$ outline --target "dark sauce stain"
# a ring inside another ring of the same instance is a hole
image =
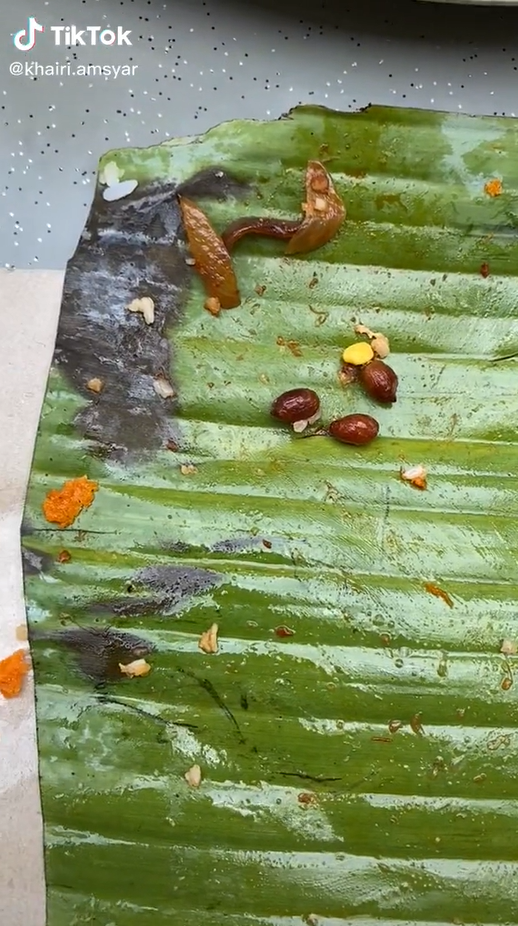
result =
[[[84,675],[98,685],[116,681],[124,681],[119,664],[126,664],[136,659],[142,658],[155,650],[154,644],[136,635],[109,628],[90,628],[86,627],[61,631],[45,631],[37,629],[30,632],[31,643],[38,640],[49,641],[66,647],[74,652],[79,668]]]
[[[201,594],[220,584],[223,580],[223,576],[209,570],[194,567],[178,566],[148,566],[138,571],[131,579],[132,597],[100,602],[91,606],[92,611],[109,611],[114,614],[125,615],[171,614],[177,606],[194,595]]]
[[[166,334],[169,327],[179,320],[193,269],[186,264],[180,215],[176,197],[180,194],[208,199],[244,196],[249,189],[218,167],[199,172],[184,184],[164,183],[138,187],[132,195],[112,203],[106,202],[98,190],[79,244],[67,267],[54,362],[88,403],[76,416],[75,423],[82,436],[92,443],[92,453],[118,461],[135,458],[166,445],[168,440],[178,441],[174,420],[175,400],[164,400],[155,393],[153,380],[163,374],[174,384],[174,361]],[[155,303],[155,322],[148,326],[141,315],[128,312],[126,307],[133,299],[149,295]],[[100,378],[105,386],[101,393],[93,395],[85,385],[92,378]]]

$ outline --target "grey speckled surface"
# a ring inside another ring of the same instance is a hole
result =
[[[202,132],[219,121],[238,117],[275,118],[299,102],[314,102],[348,110],[373,102],[477,113],[518,114],[518,13],[517,9],[448,6],[402,0],[396,4],[375,0],[347,5],[336,1],[315,3],[312,12],[295,0],[267,0],[245,4],[226,0],[39,0],[35,13],[47,28],[31,52],[16,52],[11,37],[36,9],[29,0],[12,3],[0,3],[1,39],[2,131],[0,135],[1,263],[6,266],[62,268],[71,254],[86,217],[98,156],[108,148],[129,145],[147,146],[176,135]],[[131,33],[132,46],[55,46],[49,26],[71,23],[80,27],[120,25]],[[10,62],[63,66],[69,61],[71,75],[9,75]],[[137,67],[132,77],[74,76],[73,69],[87,64]]]

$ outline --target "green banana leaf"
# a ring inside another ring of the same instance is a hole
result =
[[[67,269],[57,342],[38,434],[22,532],[25,585],[35,677],[48,896],[48,926],[278,926],[398,923],[516,923],[518,851],[514,830],[518,793],[518,719],[513,652],[518,633],[516,593],[518,489],[517,287],[518,132],[514,120],[374,107],[346,114],[304,105],[275,122],[238,121],[155,147],[110,152],[100,161],[140,184],[130,197],[107,203],[99,181],[86,228]],[[287,260],[280,242],[248,237],[234,251],[243,304],[215,319],[203,309],[203,287],[188,264],[175,195],[179,191],[198,201],[218,230],[240,215],[299,216],[307,159],[322,159],[347,207],[348,219],[337,237],[317,252]],[[325,421],[353,412],[372,413],[380,423],[380,436],[366,448],[346,447],[326,437],[304,438],[271,421],[268,408],[279,393],[301,385],[319,392]],[[344,388],[337,379],[341,357],[358,321],[388,336],[400,387],[394,407],[377,406],[355,385]],[[40,508],[48,491],[84,474],[100,483],[94,502],[68,530],[53,529]],[[420,492],[399,478],[405,464],[424,464],[429,488]],[[153,669],[142,678],[122,678],[118,664],[144,655]],[[156,301],[153,326],[124,307],[143,294]],[[197,642],[214,621],[219,625],[219,652],[205,655]],[[167,374],[177,395],[167,401],[154,393],[153,377]],[[198,764],[201,786],[191,787],[184,774]],[[502,195],[488,196],[483,186],[500,178]],[[94,395],[85,384],[100,377],[104,391]]]

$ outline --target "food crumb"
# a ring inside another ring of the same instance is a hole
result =
[[[390,733],[393,734],[397,732],[403,727],[403,723],[401,721],[397,720],[393,720],[389,722],[388,727]]]
[[[380,359],[384,359],[390,354],[390,347],[388,338],[380,332],[374,334],[374,336],[371,341],[371,346],[376,356]]]
[[[182,475],[191,475],[196,473],[197,471],[197,467],[192,464],[181,464],[180,466],[180,470]]]
[[[57,561],[62,564],[65,564],[70,562],[72,558],[70,552],[64,549],[59,552],[57,557]]]
[[[487,262],[485,262],[481,264],[480,269],[480,273],[483,278],[487,278],[490,274],[490,270],[489,266]]]
[[[420,464],[400,470],[400,476],[403,481],[407,482],[414,487],[421,490],[426,490],[427,486],[427,469],[422,465]]]
[[[124,175],[124,170],[119,167],[115,161],[110,161],[104,165],[104,166],[100,172],[99,177],[99,181],[106,186],[112,186],[118,183]]]
[[[316,804],[317,800],[316,795],[309,792],[302,792],[298,794],[298,802],[303,805],[307,805]]]
[[[509,735],[500,735],[490,739],[487,743],[487,749],[490,751],[495,751],[502,747],[509,747],[511,743],[511,739]]]
[[[438,663],[437,668],[437,675],[442,678],[446,678],[448,674],[448,667],[447,654],[443,653]]]
[[[496,197],[501,195],[503,188],[502,183],[500,179],[495,178],[486,182],[484,186],[484,191],[488,196],[492,197]]]
[[[266,285],[256,284],[255,288],[254,288],[257,295],[262,296],[266,290]]]
[[[144,297],[135,299],[127,306],[127,310],[133,313],[141,313],[147,325],[154,323],[154,300],[147,296]]]
[[[388,338],[381,332],[374,332],[369,328],[362,324],[357,324],[354,328],[355,334],[367,336],[371,342],[371,347],[375,355],[380,359],[384,359],[390,354],[390,346]]]
[[[275,635],[280,638],[287,638],[292,636],[296,633],[294,630],[284,625],[282,625],[275,628],[274,631]]]
[[[24,677],[29,671],[30,667],[25,650],[19,649],[7,657],[0,661],[0,692],[4,698],[9,699],[14,697],[20,694]]]
[[[417,713],[410,719],[410,726],[413,732],[417,735],[422,736],[424,733],[423,727],[421,721],[421,713]]]
[[[103,382],[100,378],[94,377],[89,380],[86,384],[88,389],[92,392],[99,394],[103,389],[104,386]]]
[[[453,600],[449,594],[439,587],[432,583],[424,583],[424,589],[431,594],[436,597],[442,600],[451,608],[453,608],[454,604]]]
[[[343,363],[341,368],[338,374],[339,381],[344,388],[357,380],[358,376],[358,367],[351,363]]]
[[[119,663],[119,667],[121,674],[125,675],[128,677],[141,677],[147,675],[151,670],[151,665],[147,663],[145,659],[137,659],[128,664],[123,664]]]
[[[509,690],[512,686],[513,685],[513,681],[512,677],[508,676],[505,676],[502,681],[501,684],[501,689],[505,691]]]
[[[292,354],[296,357],[302,357],[302,352],[298,342],[293,340],[286,341],[286,345]]]
[[[278,336],[276,342],[278,346],[283,347],[287,347],[290,351],[295,357],[302,357],[302,352],[298,342],[294,340],[285,340],[282,336]]]
[[[201,634],[198,644],[198,648],[203,652],[209,654],[214,654],[218,652],[218,641],[217,637],[219,628],[217,623],[213,623],[209,629]]]
[[[362,324],[356,324],[354,328],[355,333],[361,336],[363,335],[368,337],[370,339],[374,338],[375,336],[374,332],[366,326]]]
[[[374,352],[371,346],[365,342],[356,342],[345,349],[342,355],[342,359],[345,364],[351,364],[357,366],[362,366],[368,363],[374,356]]]
[[[178,452],[179,448],[178,444],[173,439],[169,439],[166,443],[166,449],[172,452]]]
[[[164,399],[173,398],[175,395],[175,391],[170,383],[165,376],[159,376],[154,379],[153,386],[156,393],[160,398]]]
[[[319,279],[316,273],[313,273],[313,275],[309,281],[307,286],[311,289],[313,289],[319,283]]]
[[[195,764],[186,772],[185,771],[184,777],[187,783],[190,787],[197,788],[201,785],[202,776],[201,769],[199,765]]]
[[[43,513],[48,522],[57,524],[59,528],[63,529],[71,526],[82,510],[89,507],[94,500],[95,494],[99,487],[98,483],[90,480],[85,476],[66,481],[60,489],[53,489],[48,492],[42,506]]]
[[[102,192],[103,199],[108,202],[115,202],[130,195],[138,186],[138,180],[134,179],[127,179],[123,181],[115,183],[110,183]]]
[[[516,655],[518,651],[518,647],[516,643],[510,640],[505,639],[501,641],[500,652],[505,655]]]
[[[215,317],[219,316],[221,311],[221,303],[217,297],[210,297],[205,300],[204,305],[204,309],[208,312]]]

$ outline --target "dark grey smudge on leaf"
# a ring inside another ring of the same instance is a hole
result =
[[[159,595],[174,603],[189,595],[202,593],[219,584],[223,580],[219,574],[202,568],[192,567],[163,565],[165,566],[152,566],[144,567],[135,574],[134,581],[151,588]]]
[[[231,553],[244,552],[253,551],[264,547],[262,538],[252,537],[238,537],[240,538],[226,539],[215,543],[211,548],[212,552]]]
[[[191,545],[182,541],[171,541],[164,544],[163,548],[168,551],[174,553],[190,552],[193,548]]]
[[[181,604],[192,596],[204,593],[222,583],[223,577],[216,572],[196,567],[164,565],[166,566],[151,566],[142,568],[132,577],[131,582],[136,588],[135,594],[130,597],[92,605],[92,611],[107,610],[115,614],[133,615],[160,614],[169,615]]]
[[[177,194],[182,196],[203,199],[212,199],[216,198],[225,199],[232,197],[243,198],[250,189],[249,185],[230,176],[226,170],[221,167],[214,167],[200,171],[179,185],[176,190]]]
[[[38,574],[47,571],[52,567],[53,559],[49,554],[37,552],[22,546],[22,566],[24,575],[26,576]]]
[[[174,420],[175,400],[164,400],[156,394],[152,381],[161,374],[169,378],[174,388],[174,358],[170,353],[166,332],[180,318],[193,269],[186,264],[180,213],[176,197],[178,193],[210,199],[244,195],[249,187],[234,180],[223,170],[212,168],[200,172],[179,186],[171,182],[138,187],[131,196],[111,203],[106,202],[98,189],[85,229],[75,252],[67,267],[54,361],[88,403],[74,419],[81,435],[91,441],[96,453],[121,461],[160,449],[169,439],[179,441]],[[133,299],[149,295],[155,303],[155,322],[148,326],[141,315],[128,312],[126,307]],[[85,384],[92,378],[100,378],[104,385],[103,392],[93,395]]]
[[[228,538],[218,541],[212,545],[207,545],[201,544],[195,548],[190,544],[179,541],[166,541],[162,546],[165,551],[173,553],[181,553],[185,552],[194,553],[198,551],[221,553],[228,553],[249,552],[257,549],[264,548],[263,540],[268,540],[268,538],[245,536],[244,537]]]
[[[31,632],[31,640],[48,640],[71,649],[76,656],[79,667],[83,674],[98,684],[116,680],[124,679],[119,667],[119,663],[126,664],[136,659],[142,658],[155,650],[155,646],[150,641],[129,633],[109,628],[89,628],[85,627],[56,631],[44,631],[37,629]]]

